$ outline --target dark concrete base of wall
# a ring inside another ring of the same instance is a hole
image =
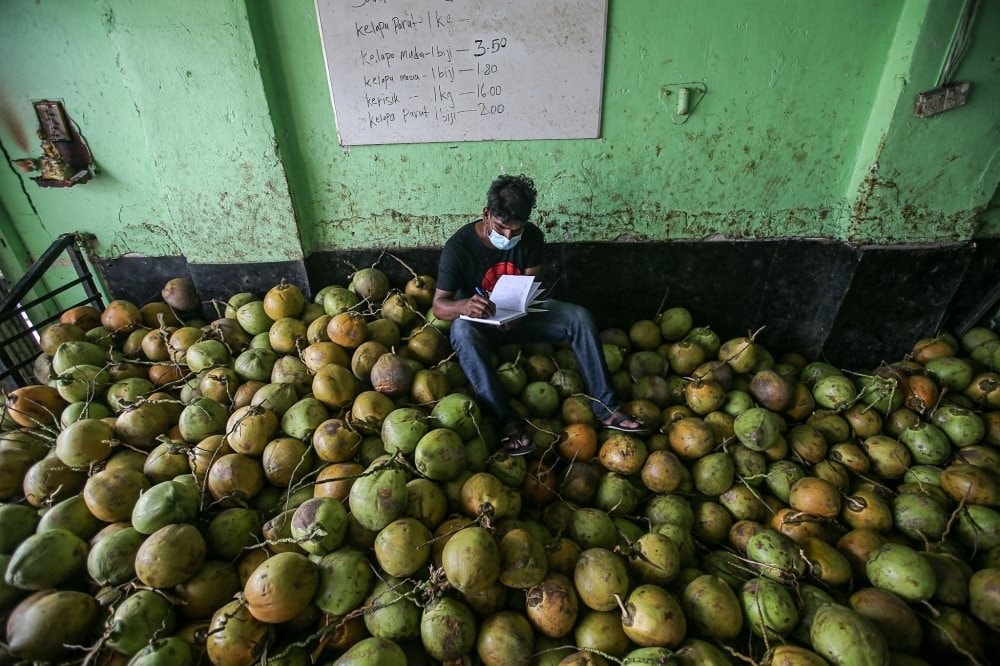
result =
[[[839,242],[785,239],[758,241],[682,241],[655,243],[597,243],[549,244],[544,278],[556,297],[589,306],[600,327],[627,327],[637,319],[653,318],[663,307],[684,306],[692,312],[696,325],[708,325],[725,339],[763,328],[758,339],[772,352],[799,351],[811,359],[821,358],[844,368],[861,369],[901,359],[918,339],[961,326],[982,304],[983,297],[1000,281],[1000,239],[929,246],[858,247]],[[347,284],[353,271],[373,264],[386,273],[393,285],[401,287],[412,273],[436,275],[438,249],[395,249],[391,252],[409,267],[380,250],[314,253],[304,261],[241,265],[193,265],[178,257],[146,258],[124,257],[104,262],[102,268],[113,295],[141,304],[159,298],[159,289],[170,278],[187,275],[193,279],[205,304],[245,290],[262,294],[282,280],[297,284],[310,294],[329,284]]]

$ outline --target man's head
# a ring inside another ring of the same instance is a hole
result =
[[[509,175],[502,175],[492,182],[487,195],[486,211],[502,223],[518,226],[528,221],[535,204],[537,194],[532,180],[524,175],[513,176]]]

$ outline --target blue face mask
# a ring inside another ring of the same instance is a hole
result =
[[[502,251],[513,249],[519,242],[521,238],[521,234],[508,239],[494,229],[489,233],[488,237],[492,245],[497,249]]]

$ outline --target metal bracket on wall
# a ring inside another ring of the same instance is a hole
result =
[[[924,118],[961,106],[966,103],[970,89],[970,83],[965,81],[945,85],[935,89],[918,94],[915,103],[914,116]]]
[[[23,173],[29,173],[37,170],[41,171],[41,176],[31,179],[41,187],[69,187],[89,181],[94,175],[91,153],[86,142],[69,120],[60,101],[44,100],[33,103],[39,123],[38,136],[41,141],[43,157],[13,160],[14,166]]]
[[[686,122],[707,93],[707,85],[702,82],[689,82],[685,83],[674,83],[661,85],[660,94],[661,100],[675,113],[673,123],[679,125]]]

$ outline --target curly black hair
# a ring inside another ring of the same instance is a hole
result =
[[[527,222],[535,205],[537,193],[532,179],[522,174],[517,176],[507,175],[502,175],[493,181],[488,191],[486,208],[503,223],[511,221]]]

